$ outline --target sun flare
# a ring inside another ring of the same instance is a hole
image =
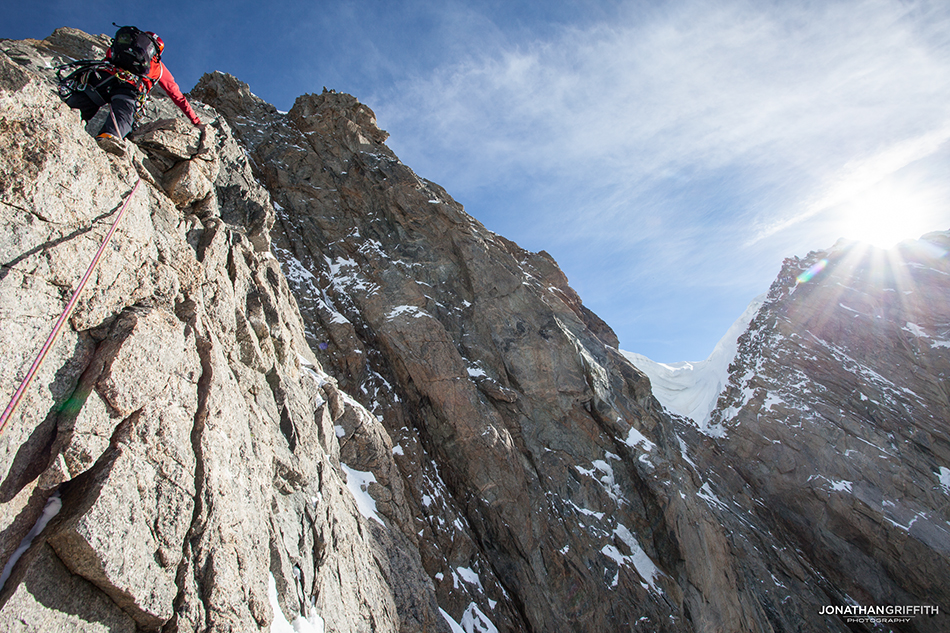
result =
[[[944,230],[950,227],[938,226],[939,220],[938,206],[934,198],[925,191],[893,184],[881,183],[860,193],[843,205],[841,217],[841,236],[847,239],[861,241],[880,248],[888,249],[907,239],[916,239],[929,231]]]

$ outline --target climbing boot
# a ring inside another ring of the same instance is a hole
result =
[[[119,157],[124,157],[126,152],[124,141],[109,133],[101,133],[96,138],[97,143],[103,150]]]

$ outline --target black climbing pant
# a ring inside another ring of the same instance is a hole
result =
[[[138,90],[130,84],[102,71],[95,71],[91,76],[85,91],[73,93],[65,102],[70,108],[79,109],[82,120],[87,122],[95,116],[100,107],[108,103],[111,109],[111,113],[98,133],[108,133],[121,139],[131,131],[137,106]]]

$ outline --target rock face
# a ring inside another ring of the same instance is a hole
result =
[[[366,445],[388,456],[388,440],[375,418],[339,391],[308,348],[296,303],[270,247],[269,229],[275,219],[269,193],[258,184],[226,122],[205,106],[198,111],[209,124],[203,131],[183,122],[169,100],[156,96],[149,108],[151,123],[138,129],[127,161],[103,153],[53,93],[45,69],[75,50],[93,51],[98,40],[73,32],[59,32],[45,42],[4,42],[0,60],[0,152],[3,223],[0,311],[3,393],[12,393],[96,250],[116,210],[141,175],[144,180],[66,330],[0,440],[2,460],[0,551],[10,573],[0,595],[0,628],[8,631],[267,630],[275,614],[268,593],[269,576],[275,577],[279,606],[289,619],[320,615],[331,631],[447,631],[419,556],[405,535],[362,517],[349,488],[333,423],[361,425]],[[62,508],[19,558],[11,556],[52,497]],[[384,488],[393,505],[406,506],[402,487]]]
[[[914,416],[914,431],[893,416],[880,433],[904,432],[921,459],[866,474],[863,466],[880,467],[843,419],[829,416],[840,397],[794,399],[788,372],[766,372],[766,361],[814,363],[817,382],[840,385],[849,342],[834,341],[813,361],[777,343],[779,328],[799,326],[768,311],[819,293],[820,284],[774,293],[747,333],[712,428],[727,430],[715,439],[658,405],[647,379],[619,353],[613,331],[584,306],[550,256],[526,251],[475,222],[441,187],[418,177],[390,151],[370,109],[344,93],[305,95],[285,114],[252,95],[247,85],[220,72],[204,76],[190,96],[207,128],[192,128],[165,98],[154,98],[124,160],[102,153],[51,91],[50,67],[70,57],[91,56],[108,41],[65,29],[42,41],[2,42],[0,57],[0,218],[0,340],[2,393],[12,393],[64,305],[123,198],[142,180],[114,240],[63,335],[0,441],[0,557],[9,574],[0,590],[0,622],[5,630],[267,631],[275,616],[321,620],[328,631],[847,631],[844,616],[820,614],[823,606],[880,601],[947,605],[946,531],[946,407],[943,311],[886,332],[895,355],[930,344],[926,372],[899,356],[907,374],[876,370],[917,395],[862,387],[849,395],[877,424],[886,411]],[[765,432],[815,411],[815,438],[839,431],[835,446],[862,454],[849,469],[795,461],[819,456],[819,442]],[[946,619],[917,618],[903,630],[940,630]],[[888,452],[882,435],[859,436]],[[835,487],[851,481],[850,506]],[[748,398],[751,367],[761,389]]]
[[[747,491],[748,499],[764,501],[777,526],[796,544],[808,564],[820,571],[838,604],[938,604],[944,612],[950,601],[950,438],[950,257],[950,233],[934,233],[886,252],[856,244],[841,243],[831,250],[787,261],[766,302],[739,341],[739,351],[731,368],[730,382],[709,422],[724,433],[705,454],[722,476],[727,495]],[[916,630],[941,631],[950,627],[946,614],[936,618],[915,619]]]

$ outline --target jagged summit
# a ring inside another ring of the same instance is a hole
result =
[[[0,44],[0,221],[0,336],[2,393],[12,393],[123,197],[141,176],[142,186],[66,332],[0,442],[0,555],[8,570],[0,595],[0,621],[5,630],[264,630],[284,620],[335,631],[849,631],[844,615],[823,611],[828,604],[932,604],[950,608],[945,528],[950,487],[945,386],[947,303],[914,301],[897,292],[869,300],[866,286],[842,296],[845,273],[859,281],[872,264],[828,257],[827,275],[796,286],[793,280],[822,257],[791,261],[743,336],[712,420],[725,434],[711,438],[686,419],[668,415],[651,392],[650,381],[622,356],[610,327],[585,308],[554,261],[486,230],[439,186],[418,176],[390,151],[369,107],[333,91],[301,96],[286,114],[254,96],[247,85],[221,72],[205,75],[190,95],[209,124],[203,134],[180,122],[169,101],[156,94],[124,160],[102,153],[52,91],[51,67],[78,51],[95,51],[97,38],[61,29],[48,39]],[[946,293],[947,259],[919,257],[903,268],[921,294]],[[938,631],[948,624],[944,616],[916,618],[902,630]],[[806,308],[838,304],[829,317]],[[881,325],[866,336],[862,318]]]

